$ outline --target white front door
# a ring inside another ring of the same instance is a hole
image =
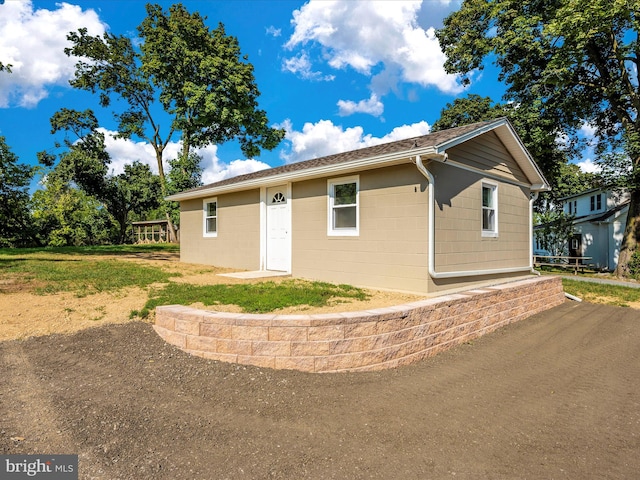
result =
[[[290,206],[287,194],[287,186],[267,188],[267,192],[266,239],[266,270],[289,271],[290,267],[290,250],[291,246],[290,237]]]

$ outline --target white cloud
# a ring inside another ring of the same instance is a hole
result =
[[[356,113],[366,113],[378,117],[383,114],[384,108],[383,103],[379,101],[377,95],[372,94],[370,98],[366,100],[361,100],[360,102],[356,103],[352,101],[339,100],[337,104],[339,108],[339,114],[342,116],[347,116]]]
[[[98,130],[104,134],[106,149],[111,158],[110,173],[117,175],[124,172],[124,166],[137,161],[149,165],[152,171],[157,174],[158,168],[154,149],[148,142],[137,142],[129,139],[115,138],[117,132],[99,128]],[[204,184],[212,183],[246,173],[250,173],[271,167],[265,163],[253,159],[243,160],[234,160],[227,164],[219,159],[217,153],[217,146],[211,145],[194,151],[202,158],[201,165],[203,169],[202,180]],[[163,168],[166,174],[169,170],[168,160],[177,158],[182,149],[182,142],[168,142],[163,154]]]
[[[70,32],[86,26],[90,35],[101,35],[107,27],[99,18],[96,12],[90,9],[83,11],[81,7],[65,3],[56,4],[56,10],[35,9],[30,0],[23,1],[6,1],[0,5],[0,63],[12,65],[12,74],[0,73],[0,107],[8,107],[11,103],[24,107],[35,107],[39,101],[48,96],[48,88],[54,85],[68,85],[68,80],[73,78],[75,59],[66,56],[63,49],[69,46],[66,35]]]
[[[597,127],[593,125],[588,123],[584,123],[579,130],[578,134],[586,140],[587,148],[593,150],[598,141],[597,138]]]
[[[137,141],[121,138],[115,138],[117,132],[108,130],[103,128],[98,128],[98,131],[104,134],[106,149],[111,158],[110,173],[117,175],[124,172],[124,165],[132,163],[136,161],[149,165],[154,173],[158,173],[157,163],[153,147],[147,142]],[[164,159],[173,158],[180,148],[178,144],[170,142],[165,150]]]
[[[266,28],[266,33],[271,36],[276,37],[280,37],[282,33],[281,29],[279,29],[273,26],[273,25]]]
[[[597,127],[592,125],[588,123],[584,123],[579,130],[580,134],[586,137],[592,137],[596,134],[597,128]]]
[[[429,134],[431,130],[430,125],[424,121],[423,121],[409,125],[405,125],[394,128],[390,133],[381,138],[379,143],[386,143]]]
[[[418,123],[396,127],[388,134],[382,137],[375,137],[371,135],[365,135],[362,127],[358,126],[345,129],[341,126],[335,125],[330,120],[321,120],[315,124],[305,123],[301,131],[295,131],[290,121],[288,120],[278,127],[286,130],[285,142],[288,146],[281,153],[281,157],[288,163],[297,162],[380,144],[427,134],[430,132],[430,126],[424,121]]]
[[[600,173],[602,170],[600,166],[595,163],[592,159],[588,158],[580,162],[576,162],[576,163],[584,173]]]
[[[317,71],[313,71],[311,62],[306,52],[301,52],[299,55],[283,60],[282,70],[295,74],[304,79],[322,81],[331,81],[336,77],[332,75],[325,75],[321,72]]]
[[[375,137],[369,134],[365,135],[362,127],[358,126],[344,129],[328,120],[321,120],[316,123],[305,123],[301,131],[295,131],[289,119],[276,127],[286,129],[285,146],[280,155],[286,163],[296,162],[404,139],[429,134],[430,125],[425,121],[397,127],[382,137]],[[139,161],[148,165],[154,173],[158,172],[157,164],[153,147],[146,142],[115,138],[116,132],[101,128],[98,130],[105,134],[106,149],[111,158],[111,173],[116,175],[124,172],[124,165]],[[271,168],[267,163],[253,159],[237,159],[227,163],[218,158],[217,146],[213,145],[196,150],[202,159],[201,164],[203,168],[202,180],[205,185],[229,178]],[[177,158],[182,148],[182,142],[169,142],[163,154],[165,173],[169,171],[167,160]]]
[[[335,125],[330,120],[321,120],[314,124],[308,122],[304,124],[302,131],[294,131],[289,120],[278,127],[286,130],[285,142],[290,144],[290,152],[281,152],[281,157],[288,163],[320,157],[357,148],[363,141],[363,128],[359,126],[345,129]]]
[[[563,131],[561,131],[556,133],[555,141],[556,145],[557,145],[562,148],[566,148],[569,146],[571,138]]]
[[[216,159],[202,160],[205,168],[203,173],[202,180],[204,184],[214,183],[225,179],[266,169],[271,168],[269,164],[253,159],[242,160],[240,159],[232,161],[228,164],[220,162]],[[212,165],[207,166],[207,162]]]
[[[371,76],[374,67],[381,65],[382,69],[373,79],[374,93],[380,96],[385,94],[400,81],[418,84],[425,87],[433,86],[444,92],[456,93],[462,90],[456,76],[445,73],[443,66],[445,57],[441,50],[433,28],[423,29],[418,23],[418,14],[422,7],[422,0],[404,1],[393,0],[365,2],[347,0],[317,1],[311,0],[293,13],[294,32],[284,46],[289,49],[311,44],[322,48],[322,57],[332,68],[339,69],[349,67],[364,75]]]

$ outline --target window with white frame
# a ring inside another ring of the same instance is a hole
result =
[[[217,236],[217,218],[217,198],[211,198],[203,200],[203,235],[206,237],[213,237]]]
[[[482,185],[482,235],[492,237],[498,235],[498,216],[497,207],[498,203],[497,198],[497,185],[483,182]]]
[[[337,236],[357,236],[359,232],[359,179],[357,176],[337,179],[328,180],[328,196],[329,200],[328,215],[328,235]]]

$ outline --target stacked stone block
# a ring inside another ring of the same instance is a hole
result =
[[[279,369],[290,369],[311,372],[371,371],[401,366],[429,357],[452,346],[472,340],[503,326],[523,319],[563,303],[565,299],[560,277],[537,277],[529,279],[427,299],[402,305],[365,311],[315,315],[248,314],[205,311],[178,305],[157,307],[155,330],[166,341],[193,355],[221,361]]]

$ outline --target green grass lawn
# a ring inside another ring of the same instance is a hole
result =
[[[584,281],[574,280],[563,278],[562,281],[565,292],[578,297],[586,301],[597,303],[603,303],[626,307],[630,306],[630,302],[640,302],[640,289],[614,285],[610,285]]]
[[[149,267],[135,263],[116,260],[97,260],[89,257],[81,259],[67,259],[54,254],[41,255],[33,254],[5,258],[0,253],[0,278],[18,278],[20,283],[25,284],[26,289],[31,289],[38,294],[51,294],[61,292],[71,292],[80,297],[95,293],[118,290],[127,287],[136,286],[144,288],[154,283],[168,282],[169,276],[177,276],[154,267]]]
[[[53,247],[31,248],[0,248],[0,258],[4,257],[52,254],[63,255],[108,255],[119,256],[136,254],[141,253],[153,253],[162,252],[179,253],[180,248],[178,244],[134,244],[130,245],[107,245],[93,246],[71,247]]]
[[[246,284],[200,286],[178,283],[171,283],[159,289],[152,289],[149,300],[140,315],[144,317],[151,310],[160,305],[178,304],[185,305],[201,302],[207,306],[223,305],[230,304],[239,306],[244,312],[253,313],[265,313],[287,307],[304,305],[313,306],[326,306],[331,300],[340,299],[350,299],[365,300],[369,297],[363,290],[347,285],[335,285],[323,282],[313,282],[298,280],[288,280],[278,283],[267,281],[258,283]]]
[[[175,304],[187,305],[198,302],[208,306],[227,304],[237,305],[245,312],[264,313],[283,308],[302,305],[323,306],[332,301],[364,300],[369,297],[363,290],[346,285],[333,285],[328,283],[294,280],[279,282],[268,281],[248,284],[219,284],[206,286],[172,282],[170,278],[180,276],[174,272],[167,272],[161,267],[116,258],[137,253],[174,252],[179,248],[174,245],[134,245],[132,246],[80,247],[57,249],[0,249],[0,280],[17,282],[27,290],[43,295],[61,292],[70,292],[80,297],[100,292],[111,292],[134,286],[147,290],[148,299],[142,311],[133,311],[131,315],[145,317],[158,305]],[[114,258],[104,259],[105,254]]]

